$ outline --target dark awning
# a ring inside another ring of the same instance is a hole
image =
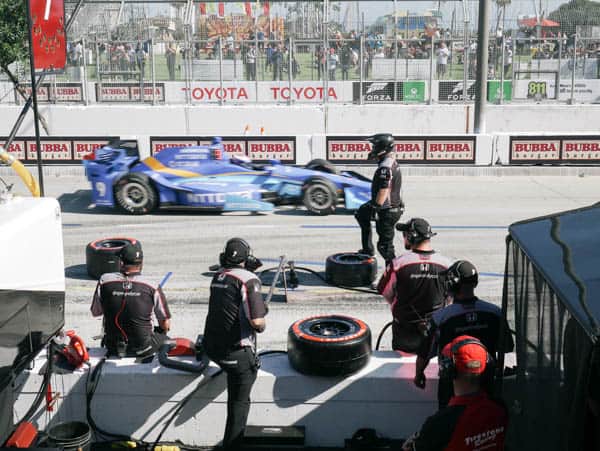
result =
[[[514,223],[509,228],[510,235],[544,277],[546,281],[593,341],[600,339],[600,203],[592,206]]]

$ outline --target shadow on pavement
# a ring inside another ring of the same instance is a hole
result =
[[[73,265],[65,268],[65,277],[73,279],[82,280],[96,280],[89,276],[87,272],[87,266],[84,264],[79,264],[77,265]]]

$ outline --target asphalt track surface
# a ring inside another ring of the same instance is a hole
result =
[[[91,347],[99,343],[92,338],[100,333],[101,321],[90,317],[89,308],[96,282],[87,276],[85,266],[85,245],[98,238],[125,236],[142,240],[145,258],[144,274],[158,283],[169,272],[173,273],[164,288],[173,315],[171,336],[194,337],[202,331],[206,314],[210,280],[209,266],[215,264],[226,240],[235,236],[243,237],[252,245],[254,254],[263,260],[266,267],[276,266],[281,254],[301,266],[323,273],[325,258],[332,253],[360,249],[360,232],[351,214],[341,211],[329,217],[312,216],[301,208],[285,207],[268,214],[233,213],[211,214],[192,212],[160,212],[145,216],[132,216],[108,209],[90,209],[90,190],[85,178],[78,175],[65,176],[57,174],[45,176],[46,194],[59,200],[63,213],[63,234],[67,283],[66,300],[66,327],[76,329]],[[414,217],[426,218],[438,234],[432,241],[437,250],[448,256],[472,261],[480,271],[480,285],[476,293],[482,298],[500,303],[505,259],[505,240],[508,225],[516,221],[593,204],[599,200],[600,180],[599,175],[547,175],[548,171],[533,168],[528,175],[509,176],[503,175],[443,175],[443,171],[431,171],[423,175],[405,175],[403,193],[407,209],[402,220]],[[328,286],[314,276],[300,273],[300,287],[288,293],[287,303],[281,289],[277,289],[267,319],[267,329],[259,338],[259,348],[285,349],[287,330],[294,320],[319,314],[342,314],[358,317],[370,325],[375,340],[383,327],[391,318],[387,304],[380,296],[350,292]],[[9,183],[15,182],[15,191],[23,193],[25,189],[15,177],[3,171],[0,176]],[[390,349],[391,333],[388,329],[380,349]],[[396,237],[397,254],[402,251],[401,237]]]

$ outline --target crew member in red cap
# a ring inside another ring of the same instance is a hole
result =
[[[475,295],[474,290],[478,283],[478,272],[473,264],[465,260],[458,260],[450,266],[443,275],[445,282],[447,296],[453,299],[453,303],[435,312],[432,316],[428,326],[427,339],[423,341],[421,348],[418,353],[414,383],[420,388],[424,388],[426,384],[424,371],[428,364],[430,358],[436,354],[458,336],[468,334],[475,337],[484,344],[495,361],[497,361],[498,351],[507,352],[512,351],[514,345],[506,322],[499,307],[491,303],[481,300]],[[441,407],[445,406],[452,395],[452,381],[448,378],[440,377],[438,385],[438,400]],[[484,387],[491,393],[492,389],[494,366],[490,365],[484,379]]]
[[[425,337],[424,333],[431,314],[444,305],[444,297],[445,289],[443,277],[439,276],[450,266],[451,260],[434,250],[431,244],[431,238],[436,235],[427,221],[421,218],[412,218],[408,222],[396,224],[396,229],[403,233],[405,249],[409,251],[394,259],[387,267],[378,284],[378,291],[386,300],[390,304],[393,317],[392,331],[393,335],[392,344],[393,349],[415,354],[420,348]]]
[[[448,405],[426,420],[420,431],[408,439],[403,446],[403,451],[473,451],[477,450],[496,451],[503,450],[508,419],[507,411],[504,405],[490,398],[481,385],[482,377],[491,358],[486,348],[478,339],[465,335],[456,338],[445,346],[440,357],[440,374],[446,374],[452,381],[455,393]]]
[[[102,342],[107,348],[109,356],[147,357],[157,351],[163,341],[167,338],[166,333],[170,328],[170,319],[171,315],[162,289],[154,285],[141,275],[143,263],[143,254],[140,242],[136,240],[124,246],[120,252],[121,267],[120,272],[103,274],[97,285],[91,307],[92,316],[104,316],[104,325],[105,335]],[[152,316],[153,311],[160,327],[153,331]]]

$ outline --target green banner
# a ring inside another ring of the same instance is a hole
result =
[[[403,102],[410,102],[421,103],[425,101],[425,81],[402,81],[403,93]]]
[[[488,102],[495,102],[499,101],[502,94],[503,94],[502,100],[506,101],[510,101],[512,98],[512,81],[504,81],[503,87],[503,91],[501,94],[501,82],[495,80],[493,81],[488,81]]]

